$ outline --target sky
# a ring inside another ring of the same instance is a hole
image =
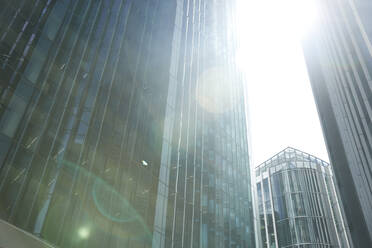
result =
[[[318,15],[316,6],[312,0],[284,0],[280,1],[274,0],[241,0],[238,4],[237,29],[239,40],[239,48],[237,52],[238,65],[244,73],[247,81],[247,99],[250,124],[251,147],[253,167],[255,167],[288,146],[299,149],[329,162],[315,103],[313,97],[300,42],[304,34],[316,24]]]

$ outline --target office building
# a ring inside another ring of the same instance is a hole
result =
[[[372,30],[371,26],[372,20],[372,2],[365,0],[339,0],[337,1],[317,1],[319,9],[319,18],[318,22],[304,39],[303,44],[307,66],[329,155],[348,222],[354,246],[359,248],[372,247],[372,115]]]
[[[234,55],[236,39],[229,26],[233,19],[234,1],[196,1],[194,5],[191,1],[177,1],[175,30],[173,40],[171,64],[163,145],[162,162],[160,171],[159,192],[155,221],[154,240],[153,247],[214,247],[254,247],[253,222],[248,150],[244,100],[244,82],[236,68]]]
[[[168,10],[173,4],[160,1],[130,1],[114,0],[100,1],[43,0],[37,1],[6,1],[1,8],[1,71],[0,156],[0,216],[9,222],[60,247],[142,247],[151,245],[155,209],[165,109],[164,95],[167,91],[169,72],[171,38],[174,25],[174,13]]]
[[[228,25],[233,19],[233,2],[225,1],[95,0],[47,0],[27,1],[19,0],[2,2],[0,12],[0,92],[0,218],[37,237],[59,247],[253,247],[254,241],[247,140],[242,79],[231,56],[235,47],[234,35],[229,32]]]
[[[256,195],[258,211],[258,239],[260,243],[260,247],[266,248],[293,247],[340,247],[345,248],[350,247],[349,242],[349,232],[345,227],[343,217],[343,212],[338,202],[337,191],[334,184],[332,172],[329,164],[316,157],[292,148],[287,148],[263,163],[256,168]]]

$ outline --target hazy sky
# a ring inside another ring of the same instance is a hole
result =
[[[240,37],[240,45],[238,61],[241,68],[246,74],[248,93],[248,102],[250,115],[253,163],[254,167],[288,146],[302,150],[328,161],[327,152],[325,146],[318,116],[312,93],[300,44],[301,37],[311,26],[316,25],[316,8],[310,0],[299,1],[295,0],[266,0],[262,1],[252,0],[241,0],[239,7],[238,30]]]

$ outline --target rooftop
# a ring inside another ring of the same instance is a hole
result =
[[[305,161],[312,162],[316,162],[316,163],[326,167],[330,164],[323,160],[308,153],[302,151],[295,148],[289,147],[288,147],[283,150],[279,152],[267,160],[255,167],[256,169],[262,167],[269,165],[273,162],[278,160],[282,158],[287,161],[295,160],[298,161],[300,160]]]

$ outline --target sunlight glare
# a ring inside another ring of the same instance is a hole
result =
[[[235,32],[237,33],[238,47],[236,51],[236,62],[246,79],[247,99],[251,122],[251,132],[253,160],[256,165],[287,146],[291,146],[310,153],[327,160],[327,155],[316,110],[301,46],[301,39],[316,26],[319,18],[318,9],[315,0],[237,0],[237,10]]]
[[[302,36],[306,34],[316,23],[318,18],[318,9],[314,0],[283,0],[279,1],[275,0],[237,0],[237,28],[238,48],[236,54],[237,63],[243,71],[251,66],[250,65],[262,62],[262,58],[278,51],[273,49],[279,46],[284,48],[290,46],[293,40],[300,40]]]

